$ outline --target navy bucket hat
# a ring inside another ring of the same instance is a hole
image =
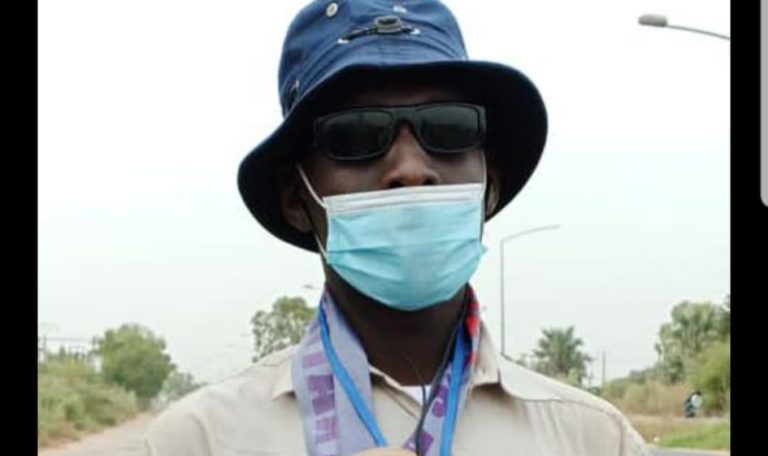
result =
[[[339,0],[335,1],[313,1],[298,14],[289,27],[284,43],[279,72],[279,94],[284,120],[274,132],[243,159],[238,171],[238,187],[248,209],[267,230],[282,240],[311,251],[318,251],[314,237],[293,228],[283,217],[280,201],[279,174],[310,151],[312,119],[322,113],[322,106],[333,99],[334,95],[351,90],[362,81],[382,81],[405,75],[412,80],[422,82],[443,82],[459,88],[467,100],[485,106],[487,127],[485,150],[489,162],[500,170],[501,184],[499,205],[490,218],[514,198],[527,182],[537,165],[544,148],[547,129],[546,112],[542,98],[533,83],[517,69],[498,63],[469,60],[458,24],[445,5],[435,0],[394,1],[390,0]]]

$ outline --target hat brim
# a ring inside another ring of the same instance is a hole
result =
[[[547,130],[547,118],[545,106],[538,90],[528,78],[516,69],[499,63],[467,60],[403,64],[394,66],[376,65],[351,65],[313,87],[268,138],[252,150],[242,161],[238,173],[238,187],[245,204],[254,217],[270,232],[282,240],[310,251],[318,251],[313,234],[301,232],[288,223],[283,216],[281,205],[279,170],[291,165],[308,152],[311,139],[311,118],[318,113],[323,99],[352,79],[388,77],[407,72],[409,77],[419,81],[431,81],[450,80],[454,86],[460,87],[467,100],[484,106],[486,110],[487,135],[485,149],[490,163],[499,169],[501,184],[498,207],[488,218],[492,218],[518,194],[532,175],[539,161],[545,145]]]

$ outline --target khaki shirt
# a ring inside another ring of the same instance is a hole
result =
[[[497,356],[496,351],[483,327],[479,347],[478,362],[464,409],[460,412],[453,445],[453,455],[578,456],[651,456],[643,440],[614,406],[580,389],[558,382]],[[239,456],[251,455],[294,456],[306,455],[302,422],[291,382],[291,360],[296,347],[291,347],[266,357],[244,372],[221,382],[204,387],[171,406],[154,420],[145,437],[145,454],[153,456]],[[421,406],[393,379],[375,368],[371,368],[374,410],[379,427],[390,445],[402,445],[416,427]]]

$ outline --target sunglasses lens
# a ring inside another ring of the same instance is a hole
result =
[[[322,132],[326,149],[331,156],[341,160],[350,160],[368,158],[384,152],[389,141],[390,129],[392,122],[392,117],[389,113],[381,111],[358,111],[342,113],[326,118],[323,123]]]
[[[402,120],[407,119],[418,127],[418,136],[422,146],[430,152],[447,154],[463,152],[481,146],[484,133],[483,108],[478,106],[445,103],[437,105],[409,108],[358,108],[329,115],[318,120],[318,132],[321,136],[322,144],[329,155],[337,160],[359,160],[384,155],[392,144],[395,127]]]
[[[447,153],[462,152],[481,144],[483,136],[483,131],[480,113],[473,107],[453,105],[447,105],[426,108],[418,112],[422,120],[420,131],[421,139],[432,152]]]

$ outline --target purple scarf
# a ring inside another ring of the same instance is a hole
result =
[[[292,363],[292,379],[302,418],[306,445],[309,456],[348,456],[378,446],[360,418],[338,379],[334,376],[322,342],[318,312],[301,343]],[[373,411],[372,394],[369,363],[360,342],[336,307],[330,294],[326,289],[319,303],[326,316],[330,340],[337,357],[348,373],[368,410]],[[452,360],[441,379],[435,399],[431,404],[424,422],[420,443],[421,451],[424,456],[437,456],[440,452],[440,446],[447,409]],[[466,398],[469,381],[476,362],[479,337],[479,306],[470,288],[470,305],[465,322],[470,338],[471,349],[465,359],[458,405],[460,411]],[[415,428],[413,433],[402,447],[415,452]]]

